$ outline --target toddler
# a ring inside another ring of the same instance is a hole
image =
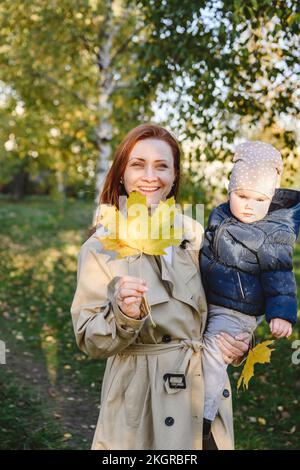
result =
[[[208,305],[208,321],[204,335],[203,364],[205,396],[203,434],[205,439],[210,437],[211,424],[217,414],[226,378],[226,365],[217,344],[216,334],[225,332],[235,336],[243,332],[253,333],[260,317],[264,315],[269,324],[271,333],[277,338],[288,337],[297,318],[296,285],[292,262],[293,248],[299,232],[300,216],[300,191],[276,188],[283,168],[281,154],[272,145],[259,141],[245,142],[238,146],[233,160],[234,164],[228,189],[229,201],[215,208],[210,216],[205,234],[204,244],[200,254],[200,268]]]

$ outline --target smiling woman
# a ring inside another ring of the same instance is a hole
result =
[[[83,244],[79,255],[77,287],[71,309],[76,339],[79,347],[90,356],[96,358],[107,358],[106,369],[102,384],[100,413],[92,449],[202,449],[204,444],[206,449],[232,449],[233,439],[230,385],[228,381],[218,416],[213,424],[211,439],[202,442],[203,414],[203,376],[201,367],[202,347],[202,337],[206,323],[207,307],[197,260],[204,230],[198,222],[183,216],[183,243],[173,248],[167,259],[163,256],[129,256],[118,260],[116,251],[106,250],[95,234]],[[148,208],[172,196],[177,197],[180,173],[180,150],[175,138],[166,130],[154,124],[145,124],[133,129],[119,146],[104,186],[100,203],[111,204],[119,208],[119,196],[136,191],[145,195]],[[229,336],[223,344],[228,357],[232,360],[242,356],[248,345]],[[144,307],[142,299],[146,291],[154,323]],[[144,278],[140,279],[140,271]]]
[[[106,178],[100,200],[100,203],[112,204],[119,208],[119,195],[127,195],[131,191],[136,190],[146,195],[149,205],[158,203],[160,201],[172,196],[177,197],[179,187],[180,173],[180,148],[175,138],[165,129],[159,126],[152,124],[145,124],[132,129],[117,149],[114,160]],[[119,181],[119,185],[115,183]]]

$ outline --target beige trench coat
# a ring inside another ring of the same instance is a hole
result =
[[[201,363],[201,340],[207,316],[206,301],[197,264],[197,256],[203,236],[202,227],[185,218],[185,236],[192,251],[178,247],[174,249],[172,266],[161,257],[161,274],[153,256],[142,255],[142,276],[147,282],[149,289],[146,293],[156,327],[152,327],[149,317],[137,320],[125,316],[116,305],[113,295],[115,281],[121,276],[128,275],[139,277],[138,255],[116,260],[116,253],[105,251],[94,234],[84,243],[79,254],[77,287],[71,309],[76,339],[79,348],[93,358],[108,358],[102,385],[100,413],[91,449],[144,449],[197,450],[202,449],[202,430],[204,390]],[[222,397],[219,413],[212,427],[214,438],[219,449],[233,449],[233,431],[231,393],[229,397]],[[186,388],[174,388],[176,379],[181,387],[186,381]],[[230,391],[229,381],[225,387]]]

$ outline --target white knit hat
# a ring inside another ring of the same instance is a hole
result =
[[[275,191],[278,175],[281,175],[283,170],[283,163],[281,155],[279,151],[275,149],[272,145],[261,141],[253,141],[251,142],[246,142],[237,146],[233,159],[234,164],[230,179],[228,191],[230,193],[239,189],[243,189],[252,190],[263,194],[272,199]]]

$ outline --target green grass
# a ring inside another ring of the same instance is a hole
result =
[[[77,253],[82,242],[86,238],[92,215],[92,204],[75,200],[57,204],[46,198],[32,198],[18,204],[2,198],[0,204],[0,338],[5,341],[9,351],[7,355],[7,365],[0,365],[1,398],[4,397],[8,405],[0,409],[0,448],[59,448],[58,440],[62,447],[77,448],[89,448],[94,425],[97,419],[101,381],[105,362],[91,360],[78,350],[74,337],[70,314],[70,308],[76,284],[76,275]],[[26,413],[16,405],[15,412],[17,420],[12,419],[12,407],[17,390],[26,395],[35,397],[33,405],[29,399],[26,408]],[[81,395],[88,396],[90,401],[90,416],[86,414],[87,406],[82,412],[83,430],[74,430],[78,413],[77,400],[80,405]],[[27,364],[28,381],[22,381],[22,360],[24,354],[32,354],[32,367],[38,365],[39,378]],[[29,429],[26,441],[15,438],[20,435],[20,429]],[[52,416],[58,410],[57,415],[66,413],[65,422]],[[43,389],[51,389],[52,393],[43,396]],[[64,399],[69,406],[67,412],[63,403]],[[43,412],[43,408],[49,408],[50,412]],[[32,410],[32,423],[30,419]]]
[[[34,390],[32,390],[19,383],[17,387],[15,380],[11,381],[12,377],[7,376],[0,374],[7,379],[5,382],[0,382],[0,398],[2,406],[1,413],[1,431],[0,429],[1,442],[0,449],[22,449],[26,450],[45,449],[63,449],[67,447],[63,439],[59,425],[52,418],[46,404],[40,400]]]
[[[79,351],[75,343],[70,314],[70,308],[76,283],[76,256],[82,241],[86,238],[92,215],[92,203],[70,200],[60,203],[44,198],[29,198],[21,203],[14,203],[5,198],[0,199],[0,339],[5,340],[8,351],[6,365],[0,365],[0,449],[89,449],[98,413],[101,381],[106,361],[91,360]],[[234,392],[240,369],[230,368],[234,400],[236,445],[238,449],[297,449],[300,441],[300,408],[299,403],[300,381],[300,367],[291,363],[292,350],[291,342],[299,337],[299,325],[294,331],[292,340],[277,340],[270,365],[259,365],[247,391]],[[300,286],[300,249],[299,244],[294,258],[297,282]],[[261,325],[256,335],[259,341],[269,337],[267,326]]]

